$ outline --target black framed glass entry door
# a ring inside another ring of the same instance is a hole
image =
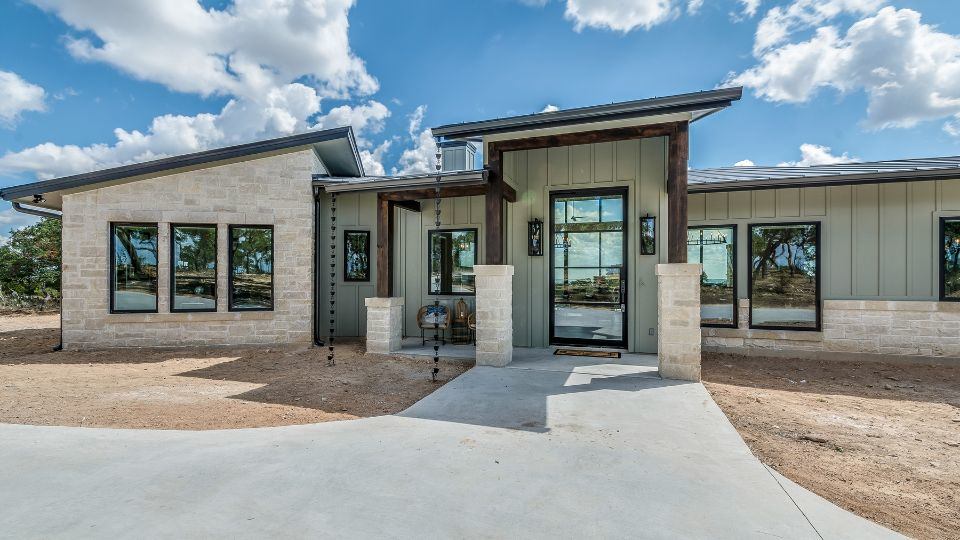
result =
[[[572,193],[555,193],[551,195],[551,230],[553,242],[551,253],[552,287],[550,297],[550,340],[555,344],[616,346],[626,347],[626,284],[627,280],[626,249],[626,190],[583,190]]]

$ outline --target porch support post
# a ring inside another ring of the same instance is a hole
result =
[[[513,265],[474,265],[476,293],[476,365],[485,366],[504,367],[512,361],[513,343],[512,299],[512,281],[514,270]]]
[[[504,214],[503,210],[504,204],[504,184],[502,176],[502,153],[497,149],[495,144],[491,144],[489,148],[490,154],[488,158],[488,184],[485,196],[485,261],[487,265],[504,265],[504,254],[503,226]]]
[[[378,196],[377,205],[377,251],[376,255],[377,265],[377,296],[381,298],[389,298],[392,292],[393,272],[392,250],[393,238],[393,203],[382,196]]]
[[[689,142],[688,138],[689,124],[685,122],[679,122],[671,132],[669,139],[667,191],[668,202],[667,231],[668,263],[687,263],[688,189],[688,180],[687,176],[689,151]]]
[[[658,303],[658,341],[657,345],[659,369],[661,378],[699,381],[701,374],[700,284],[702,264],[659,264],[656,266]]]
[[[400,351],[402,342],[402,324],[404,308],[404,297],[386,298],[369,297],[364,300],[367,311],[366,349],[368,353],[388,354]]]

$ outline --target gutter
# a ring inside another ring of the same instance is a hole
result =
[[[960,173],[956,169],[944,170],[932,170],[880,173],[797,177],[787,177],[772,179],[713,181],[688,183],[688,194],[764,190],[771,189],[872,184],[943,180],[951,180],[960,178]]]
[[[26,214],[45,218],[61,220],[62,218],[62,213],[29,206],[25,206],[18,202],[13,201],[12,204],[14,210]]]
[[[313,175],[313,184],[315,188],[321,188],[328,193],[341,192],[378,191],[397,191],[436,186],[437,173],[419,175],[392,177],[367,177],[360,181],[355,178],[332,177],[324,175]],[[441,185],[449,187],[484,184],[488,182],[488,171],[484,169],[461,171],[450,171],[441,173]]]

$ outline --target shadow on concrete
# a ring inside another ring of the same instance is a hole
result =
[[[176,375],[213,380],[225,380],[258,384],[258,388],[230,396],[233,399],[308,408],[335,414],[363,417],[398,413],[464,372],[470,366],[442,361],[438,381],[432,381],[430,375],[434,363],[429,358],[386,357],[379,355],[364,355],[360,344],[339,345],[339,354],[335,366],[326,366],[326,349],[317,348],[281,349],[244,349],[241,357],[202,368],[183,372]]]
[[[954,366],[913,363],[893,363],[862,361],[772,358],[739,356],[725,353],[704,353],[703,358],[703,382],[770,390],[774,390],[827,395],[842,395],[863,398],[938,403],[960,407],[960,363]]]
[[[547,433],[557,426],[551,426],[551,411],[565,411],[562,416],[591,424],[590,417],[603,418],[606,408],[623,407],[623,393],[631,394],[691,383],[660,379],[653,371],[638,372],[632,369],[637,366],[607,364],[557,365],[555,369],[521,363],[505,368],[477,367],[398,415],[399,416],[542,433]]]

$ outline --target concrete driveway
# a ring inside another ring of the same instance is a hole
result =
[[[475,368],[399,415],[307,426],[202,432],[123,430],[0,425],[0,537],[284,537],[489,538],[890,538],[898,535],[840,509],[778,476],[754,458],[702,385],[658,380],[652,358],[629,355],[618,365],[608,360],[548,356],[543,351],[524,351],[510,368]]]

